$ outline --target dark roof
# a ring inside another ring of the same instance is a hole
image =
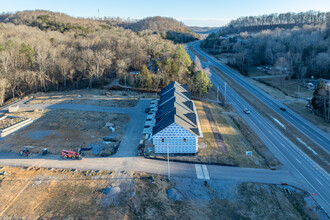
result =
[[[171,99],[175,97],[177,101],[178,100],[182,100],[183,103],[183,100],[188,101],[190,101],[190,98],[184,94],[180,91],[176,89],[173,89],[160,96],[160,100],[158,102],[158,106],[162,106],[165,103]]]
[[[173,82],[161,90],[160,95],[160,99],[158,102],[158,109],[156,113],[156,123],[153,129],[153,135],[157,134],[160,131],[174,123],[175,123],[182,127],[190,132],[195,135],[199,135],[199,132],[197,124],[197,118],[193,108],[193,103],[190,99],[189,89],[180,85],[178,82]]]
[[[178,106],[183,108],[192,113],[194,113],[193,104],[191,100],[188,100],[175,93],[173,97],[169,99],[169,100],[158,107],[158,111],[156,113],[156,124],[160,119],[161,117],[172,109]]]
[[[168,92],[174,89],[176,91],[184,95],[188,98],[190,99],[190,93],[187,85],[183,86],[177,82],[175,81],[171,83],[165,87],[161,89],[160,94],[159,92],[160,97],[164,95]]]
[[[172,124],[175,123],[195,135],[199,135],[199,131],[197,126],[197,122],[196,115],[179,107],[174,107],[171,111],[164,115],[158,123],[157,122],[155,126],[153,129],[153,135],[154,135],[161,131]]]

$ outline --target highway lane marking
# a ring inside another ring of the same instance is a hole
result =
[[[315,179],[322,185],[323,185],[316,177]]]
[[[296,159],[300,164],[302,164],[297,158]]]

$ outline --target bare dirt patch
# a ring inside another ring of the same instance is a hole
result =
[[[216,142],[219,149],[222,153],[228,153],[227,147],[225,145],[223,141],[223,139],[220,132],[219,132],[218,128],[211,112],[210,109],[206,103],[202,103],[203,107],[203,109],[210,125]]]
[[[53,110],[51,111],[46,111],[43,116],[30,126],[11,135],[1,142],[1,146],[2,150],[11,150],[17,152],[21,150],[23,146],[32,146],[31,151],[35,153],[41,152],[43,148],[48,148],[49,152],[55,154],[59,154],[62,149],[73,149],[78,150],[79,147],[86,147],[92,144],[98,144],[103,143],[103,136],[115,136],[116,140],[120,140],[123,134],[125,126],[129,120],[129,116],[121,114],[82,111],[62,110]],[[115,132],[111,132],[108,127],[105,126],[107,122],[113,123],[115,127]]]
[[[11,117],[9,116],[1,120],[0,121],[0,130],[3,129],[7,128],[21,122],[25,120],[27,118],[17,117]]]
[[[49,169],[33,167],[18,168],[8,167],[0,167],[0,172],[6,171],[5,175],[0,177],[0,218],[9,219],[17,219],[21,218],[32,219],[44,218],[49,219],[77,219],[81,218],[108,219],[238,219],[318,219],[317,205],[307,193],[293,187],[287,186],[291,194],[287,194],[282,186],[228,181],[211,181],[207,184],[200,180],[186,178],[174,178],[169,183],[166,177],[158,175],[152,175],[144,173],[106,171]],[[171,197],[168,192],[172,192]]]
[[[38,93],[33,96],[34,98],[27,102],[26,104],[59,104],[57,103],[66,104],[81,104],[101,106],[116,107],[133,107],[137,105],[139,98],[143,96],[141,93],[132,92],[128,93],[123,91],[118,91],[96,90],[72,90],[74,91],[58,92],[42,93]]]

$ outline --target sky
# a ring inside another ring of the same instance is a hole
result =
[[[76,17],[98,17],[98,8],[100,17],[116,17],[136,19],[153,16],[158,16],[173,17],[189,26],[200,26],[217,27],[222,26],[231,20],[243,16],[253,16],[272,13],[297,12],[312,10],[324,12],[330,11],[330,0],[167,0],[163,1],[159,0],[0,0],[0,12],[13,12],[25,10],[34,10],[39,9],[48,10],[56,12],[61,12]]]

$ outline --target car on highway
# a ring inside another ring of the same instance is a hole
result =
[[[243,110],[246,114],[250,114],[251,113],[249,109],[245,108]]]
[[[285,111],[286,111],[286,108],[282,107],[280,107],[280,110]]]

